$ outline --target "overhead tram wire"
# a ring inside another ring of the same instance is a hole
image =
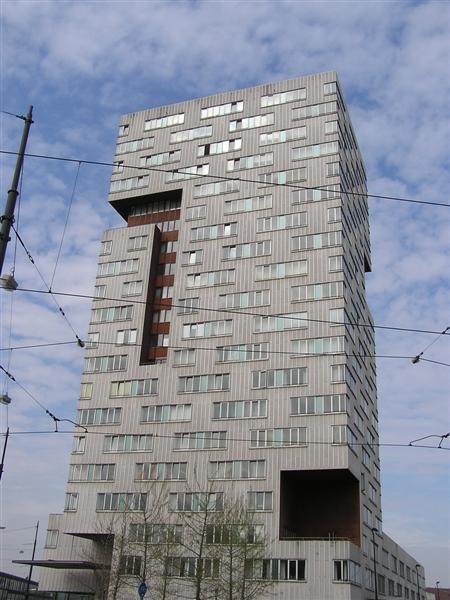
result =
[[[377,194],[340,190],[339,194],[344,194],[352,196],[358,196],[386,200],[405,202],[450,208],[450,204],[446,203],[434,202],[394,196],[389,196]],[[25,156],[42,159],[78,163],[101,166],[113,167],[117,167],[117,162],[109,162],[69,158],[57,156],[26,153]],[[181,169],[177,169],[178,173],[190,175],[194,179],[213,179],[254,183],[260,185],[264,184],[260,180],[238,177],[233,177],[216,174],[194,174],[185,172]],[[302,186],[298,184],[282,183],[272,182],[265,187],[284,187],[301,190],[323,190],[327,188],[323,186]],[[171,173],[173,170],[147,166],[121,165],[122,170],[131,169],[154,172]],[[0,154],[10,154],[14,155],[18,152],[0,150]]]
[[[0,364],[0,370],[24,392],[28,397],[32,399],[34,403],[38,405],[55,423],[55,431],[58,432],[58,422],[68,422],[85,429],[83,425],[79,425],[70,419],[56,417],[53,413],[16,379],[11,373]]]
[[[426,360],[424,361],[435,362],[428,359],[423,359],[422,357],[425,352],[433,345],[443,336],[447,334],[447,333],[450,329],[450,326],[447,326],[443,331],[439,333],[437,337],[431,342],[418,354],[412,358],[412,362],[413,364],[417,364],[420,360]],[[441,363],[444,364],[446,363]]]
[[[350,326],[358,328],[369,328],[393,331],[419,333],[435,335],[437,334],[442,335],[442,333],[434,330],[426,330],[391,326],[377,325],[370,323],[363,323],[347,321],[342,322],[320,319],[293,317],[288,314],[274,313],[259,313],[240,309],[222,308],[212,308],[203,306],[199,306],[195,308],[196,313],[201,311],[219,313],[234,314],[246,316],[263,317],[281,317],[288,320],[330,324],[338,326]],[[92,295],[86,294],[80,294],[72,292],[59,292],[33,289],[18,287],[17,291],[32,293],[51,294],[85,299],[118,302],[122,304],[137,304],[151,306],[156,309],[167,310],[171,308],[176,308],[185,309],[186,305],[173,303],[169,306],[162,304],[157,304],[143,300],[139,300],[125,297],[120,298],[108,297],[98,298]],[[444,335],[450,335],[449,332]]]
[[[439,436],[427,436],[423,439],[430,437],[437,437],[442,441],[437,446],[425,444],[415,444],[418,440],[414,440],[408,443],[384,442],[360,442],[336,444],[330,441],[315,441],[309,440],[303,443],[287,444],[282,448],[304,448],[310,445],[331,446],[340,446],[379,447],[387,447],[410,448],[441,450],[450,451],[450,447],[441,446],[443,439],[447,439],[450,433]],[[78,427],[82,428],[85,431],[61,430],[55,431],[51,430],[45,431],[16,431],[10,432],[10,435],[28,435],[69,434],[73,435],[78,433],[89,435],[116,435],[118,431],[105,431],[89,430],[86,426],[73,423]],[[149,433],[154,439],[177,439],[175,434],[167,434]],[[227,441],[233,441],[247,443],[252,443],[251,438],[239,437],[227,437]],[[269,448],[274,446],[266,445],[259,448]],[[6,436],[1,432],[0,437]],[[124,435],[130,435],[125,432]]]
[[[40,277],[44,285],[48,289],[44,292],[50,294],[58,310],[65,320],[74,334],[76,339],[77,343],[80,347],[84,347],[84,344],[73,327],[70,321],[62,308],[57,301],[52,291],[45,280],[41,272],[37,266],[32,256],[15,227],[12,224],[11,226],[14,231],[28,258],[33,265]]]

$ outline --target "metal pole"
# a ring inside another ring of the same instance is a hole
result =
[[[372,531],[373,547],[373,553],[374,575],[374,582],[375,600],[379,600],[378,593],[377,571],[376,562],[376,552],[375,537],[375,533],[377,530],[376,528],[372,528],[371,531]]]
[[[32,554],[31,562],[29,570],[28,578],[27,583],[27,589],[25,597],[25,600],[29,600],[30,590],[31,580],[33,569],[33,564],[35,556],[36,545],[37,541],[39,526],[39,521],[37,521]]]
[[[436,586],[437,596],[437,600],[440,600],[440,598],[439,585],[440,581],[436,581]]]
[[[417,599],[420,600],[420,594],[419,577],[419,571],[420,565],[418,564],[415,565],[417,580]]]
[[[6,450],[9,434],[9,427],[7,427],[7,428],[4,445],[3,448],[1,461],[0,466],[0,480],[1,480],[4,468],[4,465]]]
[[[0,275],[2,271],[8,242],[10,238],[9,235],[11,226],[14,220],[14,215],[15,205],[18,194],[17,189],[22,168],[25,151],[30,127],[33,122],[32,117],[33,106],[30,106],[26,117],[19,117],[25,120],[19,151],[17,157],[16,164],[12,180],[11,187],[8,192],[4,213],[0,219],[1,223],[0,230]]]

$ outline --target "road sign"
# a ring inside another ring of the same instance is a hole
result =
[[[143,599],[148,589],[147,585],[146,584],[144,580],[139,586],[138,589],[138,593],[141,599]]]

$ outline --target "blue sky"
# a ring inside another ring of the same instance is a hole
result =
[[[367,168],[369,192],[449,203],[450,5],[446,2],[248,2],[101,2],[1,1],[1,109],[23,115],[31,103],[35,105],[28,152],[111,162],[113,155],[118,121],[120,114],[218,92],[321,71],[338,70]],[[370,200],[373,272],[366,278],[369,300],[376,324],[442,331],[448,324],[449,209],[383,200]],[[449,452],[407,448],[382,448],[384,529],[426,566],[428,582],[450,587],[449,571],[450,507]],[[0,534],[0,570],[13,571],[10,559],[29,555],[35,521],[41,520],[40,555],[48,513],[62,511],[71,435],[29,434],[10,437],[1,489],[0,524],[8,528]],[[443,434],[450,430],[448,366],[380,358],[377,363],[381,441],[403,443],[430,434]],[[53,290],[92,294],[101,230],[122,223],[106,202],[110,169],[82,164]],[[78,165],[29,158],[25,162],[19,225],[22,237],[46,280],[51,279]],[[17,380],[59,417],[74,418],[83,356],[79,347],[61,346],[3,353],[1,357]],[[15,345],[73,340],[73,334],[46,296],[21,292],[2,296],[2,348],[9,345],[9,316],[12,302],[12,340]],[[13,400],[8,409],[0,405],[1,430],[24,431],[52,430],[52,421],[13,383],[7,389]],[[427,335],[376,330],[377,354],[417,355],[433,338]],[[86,335],[90,302],[62,296],[59,300],[80,338]],[[17,150],[23,121],[1,114],[1,149]],[[37,274],[19,246],[14,273],[21,287],[42,288]],[[450,337],[440,338],[424,356],[432,360],[450,363]],[[9,186],[14,159],[1,154],[0,184],[3,199]],[[4,272],[13,265],[13,242],[9,248]],[[26,575],[26,569],[15,567],[16,572]]]

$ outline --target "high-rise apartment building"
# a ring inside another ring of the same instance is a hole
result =
[[[171,543],[163,562],[175,596],[181,584],[185,598],[195,598],[195,585],[189,586],[199,572],[213,583],[223,565],[211,548],[220,545],[218,526],[208,525],[203,554],[181,542],[191,513],[219,513],[234,499],[240,499],[251,516],[246,538],[265,538],[264,555],[246,559],[246,578],[275,581],[269,592],[261,591],[257,598],[339,600],[404,597],[413,600],[424,597],[423,569],[382,531],[374,334],[365,291],[365,276],[371,269],[365,169],[335,72],[327,72],[127,114],[121,119],[109,200],[126,222],[124,227],[103,233],[78,410],[64,514],[50,515],[45,566],[40,588],[71,592],[76,599],[97,592],[99,575],[112,559],[109,597],[134,598],[137,584],[146,578],[149,598],[163,597],[153,584],[149,545]],[[130,579],[116,589],[111,582],[118,568]],[[159,524],[145,520],[157,498]],[[222,598],[212,583],[210,598]]]

